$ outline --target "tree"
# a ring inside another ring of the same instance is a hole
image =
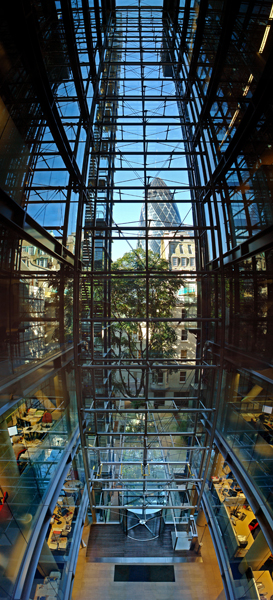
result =
[[[151,251],[148,252],[148,269],[146,278],[146,258],[144,250],[140,248],[126,254],[112,264],[111,309],[112,318],[122,319],[113,323],[111,327],[111,342],[112,356],[118,360],[131,359],[134,364],[138,360],[147,358],[152,359],[155,366],[163,358],[172,358],[175,353],[174,345],[177,339],[174,327],[170,323],[160,321],[161,317],[166,319],[172,316],[177,300],[177,293],[183,282],[182,278],[168,275],[169,269],[168,262]],[[135,374],[136,369],[125,369],[121,367],[118,371],[113,370],[113,386],[115,391],[120,393],[125,397],[136,398],[144,394],[145,373],[142,368],[139,378]],[[149,318],[158,318],[159,321],[149,322],[148,343],[147,336],[146,323],[147,311]],[[124,322],[124,318],[133,320]]]

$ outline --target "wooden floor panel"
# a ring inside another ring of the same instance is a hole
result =
[[[196,557],[195,552],[185,551],[174,551],[172,547],[171,531],[175,531],[172,525],[166,525],[160,537],[155,540],[149,541],[137,541],[130,538],[124,534],[120,525],[93,525],[90,530],[86,556],[86,560],[90,562],[100,558],[132,558],[137,557],[141,558],[158,557],[166,558],[177,557]]]
[[[138,562],[136,558],[128,561],[122,558],[105,560],[99,559],[92,561],[86,561],[86,546],[80,549],[72,595],[72,600],[179,600],[225,600],[222,581],[213,545],[208,528],[200,527],[199,536],[202,540],[202,562],[189,562],[179,558],[179,562],[169,559],[142,559]],[[170,564],[174,563],[175,582],[114,582],[115,564],[166,564],[165,560]],[[83,535],[84,542],[88,544],[89,527],[85,527]]]

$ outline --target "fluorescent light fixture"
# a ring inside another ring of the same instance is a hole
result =
[[[223,139],[220,145],[220,149],[223,144],[225,140],[233,126],[237,118],[240,111],[240,108],[237,108],[229,124]]]
[[[243,96],[246,96],[250,88],[250,84],[251,84],[253,80],[253,76],[252,73],[249,77],[246,87],[245,87],[243,92]]]
[[[263,38],[258,52],[260,55],[263,52],[268,36],[271,26],[272,25],[267,25],[265,30]]]
[[[266,26],[262,41],[258,52],[260,54],[262,54],[263,51],[268,37],[271,26],[271,24]],[[273,4],[272,4],[268,20],[271,21],[272,21],[273,17]]]
[[[239,109],[237,108],[232,118],[228,127],[229,131],[233,126],[235,121],[236,120],[239,113]]]

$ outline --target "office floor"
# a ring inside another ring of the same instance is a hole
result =
[[[175,576],[175,583],[114,582],[114,563],[87,563],[85,559],[86,548],[80,549],[72,595],[72,600],[121,600],[155,600],[225,600],[222,581],[217,561],[208,527],[206,527],[202,541],[203,545],[202,550],[203,563],[178,563],[174,564]],[[89,526],[84,529],[83,539],[87,544],[89,533]],[[203,535],[204,528],[199,528],[199,539]]]

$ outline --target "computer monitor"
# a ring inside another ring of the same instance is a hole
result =
[[[242,494],[239,495],[235,497],[226,497],[224,501],[225,505],[231,507],[233,507],[238,506],[236,507],[242,506],[245,504],[246,500],[245,496]]]
[[[18,435],[18,431],[17,426],[11,426],[13,427],[8,427],[8,432],[10,437],[12,437]]]
[[[232,497],[237,496],[237,491],[234,490],[230,488],[228,492],[228,496]]]

